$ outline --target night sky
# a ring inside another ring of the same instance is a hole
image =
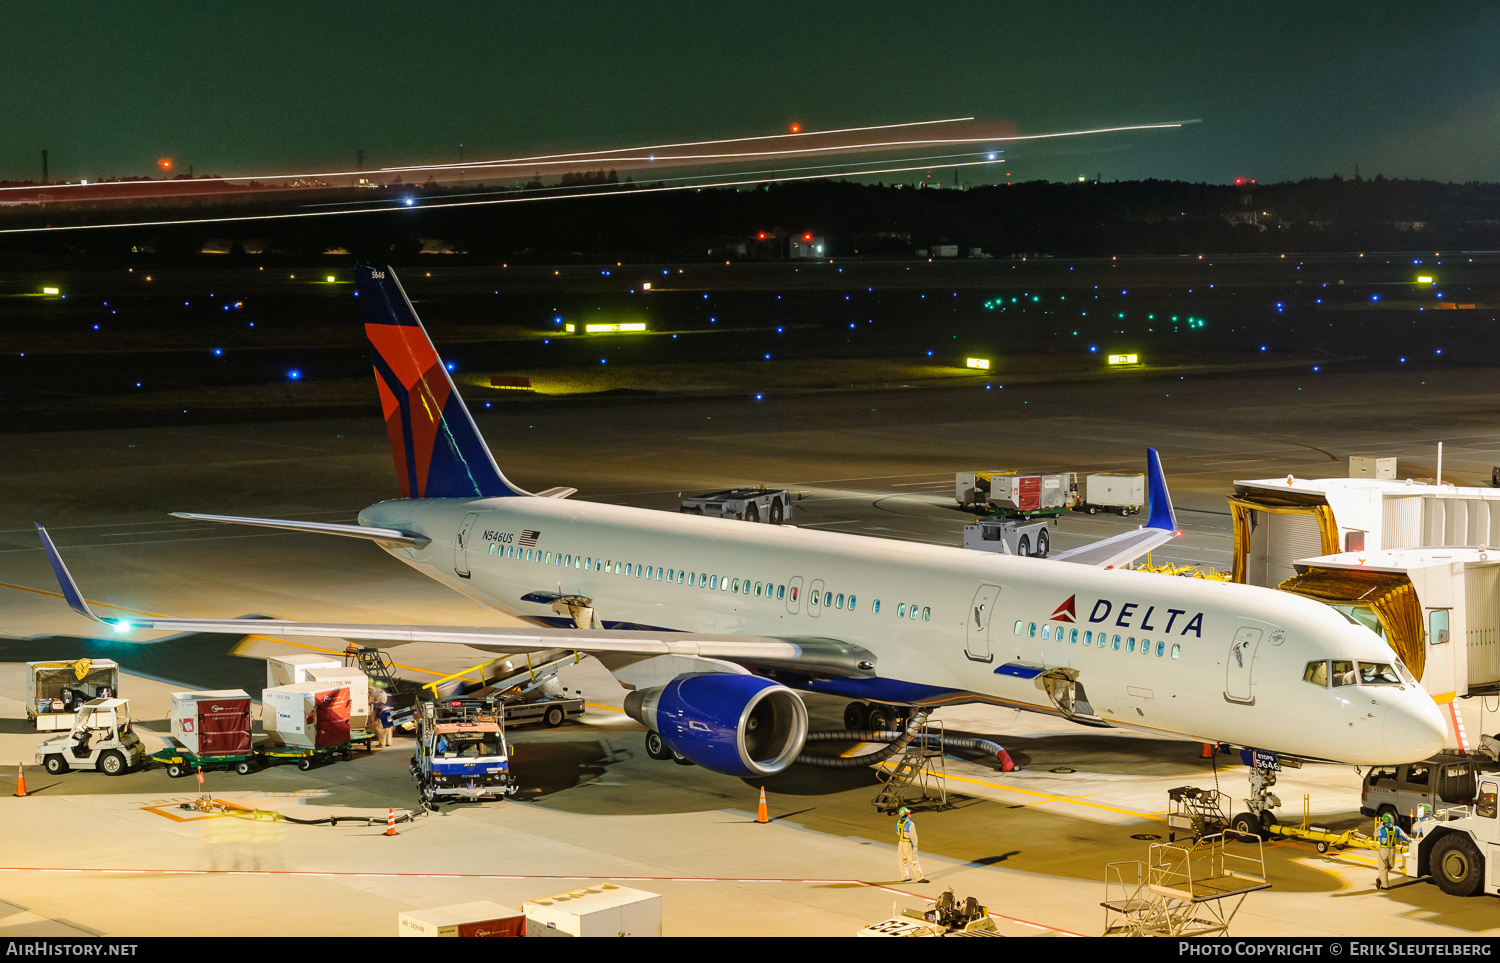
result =
[[[810,129],[960,116],[1014,123],[1021,134],[1199,118],[1192,127],[1011,147],[1006,153],[1013,179],[1158,178],[1221,182],[1245,175],[1266,182],[1353,173],[1446,180],[1500,180],[1500,3],[1364,2],[1227,4],[1210,2],[764,3],[344,3],[6,3],[0,34],[0,179],[39,179],[42,148],[48,148],[52,180],[147,174],[161,155],[201,175],[349,169],[361,147],[370,166],[457,161],[461,142],[465,159],[780,132],[795,121]],[[976,171],[965,180],[1004,180],[1004,173]]]

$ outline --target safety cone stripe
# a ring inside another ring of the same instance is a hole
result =
[[[28,795],[25,784],[24,771],[24,764],[18,764],[18,778],[17,789],[13,796],[20,797],[25,797]]]
[[[395,828],[395,819],[393,806],[388,811],[387,827],[383,835],[388,836],[393,836],[400,835]]]
[[[760,787],[760,792],[758,810],[756,822],[762,824],[769,822],[768,816],[767,805],[764,787]]]

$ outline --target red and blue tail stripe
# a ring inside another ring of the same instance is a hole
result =
[[[357,270],[357,291],[372,352],[377,384],[403,498],[466,498],[523,495],[528,494],[510,483],[500,471],[410,303],[391,269],[361,265]]]

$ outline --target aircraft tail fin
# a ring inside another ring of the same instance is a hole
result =
[[[410,498],[467,498],[524,495],[528,493],[507,481],[495,461],[391,268],[360,265],[357,271],[357,292],[373,357],[374,369],[402,496]]]
[[[1157,450],[1148,447],[1147,454],[1148,472],[1148,519],[1144,527],[1149,528],[1177,531],[1177,523]]]

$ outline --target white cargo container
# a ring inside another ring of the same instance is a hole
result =
[[[1084,497],[1078,508],[1094,515],[1102,511],[1124,515],[1139,513],[1146,503],[1145,476],[1141,473],[1117,472],[1101,472],[1088,475],[1085,480]]]
[[[496,937],[525,935],[526,918],[522,911],[489,901],[477,901],[468,903],[408,911],[398,915],[398,936],[403,937]]]
[[[245,754],[251,751],[251,698],[243,689],[171,693],[170,716],[171,736],[189,752],[200,756]]]
[[[527,936],[566,935],[584,937],[661,937],[661,895],[605,883],[524,903],[522,909],[528,919]]]
[[[309,671],[310,681],[347,686],[350,694],[350,708],[349,721],[352,728],[363,729],[368,727],[371,710],[369,678],[361,671],[350,667],[329,668],[311,667]]]
[[[267,671],[266,688],[270,688],[303,682],[314,677],[309,673],[314,670],[338,670],[346,668],[341,658],[315,653],[300,653],[296,654],[266,657]]]
[[[1014,511],[1060,510],[1066,508],[1071,479],[1069,473],[1041,474],[1016,472],[995,473],[991,477],[989,503],[997,508]]]
[[[265,731],[275,744],[295,748],[320,749],[349,743],[349,691],[347,686],[321,681],[308,681],[264,690],[262,723]]]

